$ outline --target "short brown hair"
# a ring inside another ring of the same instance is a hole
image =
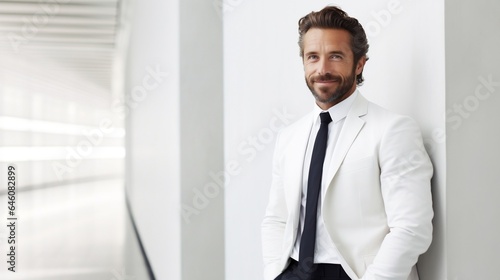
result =
[[[300,48],[300,56],[303,57],[304,46],[303,45],[303,36],[310,28],[331,29],[342,29],[348,31],[351,36],[351,49],[354,55],[354,65],[358,62],[361,57],[365,57],[368,61],[367,53],[369,47],[365,31],[357,19],[348,16],[348,14],[338,7],[334,6],[328,6],[317,12],[312,12],[300,19],[298,23],[299,39],[298,43]],[[358,85],[362,83],[364,79],[361,72],[356,78],[357,83]]]

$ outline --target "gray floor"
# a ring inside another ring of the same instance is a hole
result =
[[[18,214],[17,235],[16,273],[7,270],[7,222],[6,218],[7,208],[6,196],[0,196],[0,279],[49,280],[148,280],[147,270],[130,220],[126,209],[123,180],[109,180],[103,181],[59,186],[17,193]]]

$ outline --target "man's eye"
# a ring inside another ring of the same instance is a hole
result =
[[[308,58],[308,60],[314,60],[318,58],[317,55],[309,55]]]
[[[333,55],[332,54],[331,59],[338,60],[339,60],[343,58],[339,55]]]

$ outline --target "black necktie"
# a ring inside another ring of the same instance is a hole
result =
[[[305,263],[312,264],[314,260],[314,254],[316,235],[317,214],[319,193],[320,195],[324,159],[327,145],[328,131],[328,125],[332,120],[328,112],[324,112],[320,114],[321,121],[321,125],[316,138],[313,149],[309,171],[308,180],[305,220],[300,244],[299,255],[299,263],[306,265]]]

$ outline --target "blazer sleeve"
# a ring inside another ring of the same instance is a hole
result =
[[[277,138],[274,154],[272,172],[272,182],[270,191],[269,200],[261,227],[262,241],[262,248],[264,263],[264,280],[273,280],[282,272],[281,258],[283,254],[282,248],[287,216],[287,212],[283,183],[283,178],[281,161],[282,155],[282,145],[280,145],[280,132]]]
[[[407,280],[412,267],[417,263],[418,257],[429,248],[432,238],[432,223],[433,213],[430,181],[433,173],[432,164],[424,147],[419,127],[410,117],[398,117],[388,125],[380,141],[379,150],[380,181],[389,230],[372,264],[368,266],[361,280]]]

